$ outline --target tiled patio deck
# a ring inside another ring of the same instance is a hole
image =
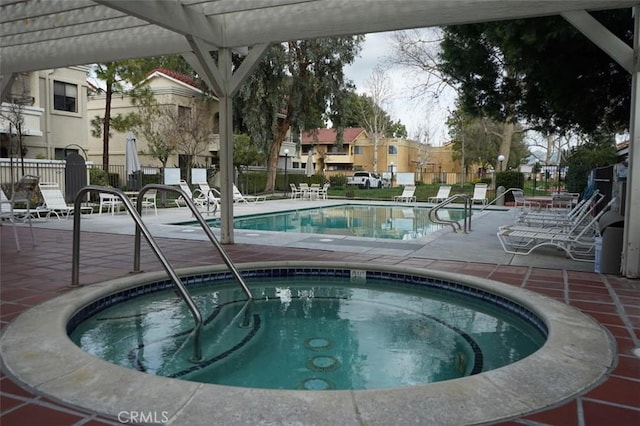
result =
[[[234,262],[293,260],[355,261],[429,268],[488,278],[535,291],[574,306],[595,318],[611,332],[618,344],[618,364],[606,381],[594,389],[561,405],[533,415],[503,423],[501,425],[640,425],[640,359],[633,356],[633,349],[640,346],[640,281],[586,272],[536,267],[355,253],[243,244],[235,244],[225,248]],[[16,253],[12,230],[4,225],[0,230],[1,237],[0,270],[1,291],[0,320],[3,328],[24,310],[69,290],[72,236],[68,230],[36,229],[38,245],[32,250],[27,228],[19,228],[24,252]],[[0,379],[0,422],[3,426],[24,425],[101,425],[118,423],[97,415],[59,404],[41,395],[35,395],[12,381],[3,373]],[[87,285],[127,274],[132,265],[133,236],[90,232],[82,232],[81,284]],[[161,248],[170,247],[165,253],[177,268],[221,262],[208,242],[190,240],[158,238]],[[142,269],[151,271],[162,269],[154,256],[143,243]]]

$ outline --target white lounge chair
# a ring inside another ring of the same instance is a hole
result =
[[[195,196],[190,187],[188,183],[184,180],[180,180],[179,184],[180,188],[193,202],[197,207],[205,207],[207,203],[206,197],[203,194],[199,193]],[[175,200],[176,205],[179,207],[186,206],[186,202],[184,201],[182,195]]]
[[[406,185],[403,189],[402,195],[394,196],[394,201],[399,202],[415,202],[416,200],[415,192],[416,188],[414,185]]]
[[[614,197],[597,215],[581,221],[568,229],[560,228],[546,228],[515,226],[508,226],[500,227],[497,233],[498,238],[505,252],[513,254],[526,255],[539,248],[549,246],[564,250],[572,260],[593,262],[595,251],[595,238],[600,235],[597,223],[599,219],[614,203],[616,199]]]
[[[66,218],[75,213],[74,212],[74,207],[67,204],[63,194],[57,182],[40,182],[38,186],[44,201],[43,205],[39,212],[39,214],[46,212],[46,218],[49,218],[53,213],[59,220],[61,215]],[[92,213],[94,208],[86,206],[81,207],[81,212]]]
[[[215,189],[210,187],[207,182],[198,183],[199,188],[194,191],[194,195],[199,199],[202,199],[204,196],[204,202],[207,208],[207,214],[215,214],[217,211],[221,201],[221,197],[219,192]]]
[[[448,185],[443,185],[439,187],[438,193],[434,197],[430,197],[428,198],[428,202],[432,202],[437,203],[441,202],[449,198],[452,186]]]
[[[260,196],[246,195],[242,194],[235,184],[233,186],[233,193],[234,201],[247,203],[250,202],[262,202],[266,201],[266,196]]]
[[[591,215],[596,206],[605,198],[597,189],[591,196],[582,200],[572,209],[549,209],[537,211],[526,211],[520,214],[516,219],[516,224],[529,226],[546,227],[569,227],[579,220],[585,215]]]
[[[487,195],[488,185],[485,183],[477,183],[479,184],[475,184],[474,191],[473,195],[471,199],[472,204],[479,202],[485,205],[488,203]]]

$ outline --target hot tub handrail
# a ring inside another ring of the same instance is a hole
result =
[[[437,211],[456,200],[460,199],[464,199],[464,234],[471,230],[472,202],[470,195],[464,194],[454,194],[436,205],[429,211],[429,219],[434,223],[444,224],[452,226],[453,231],[457,233],[457,230],[463,230],[463,228],[458,221],[452,220],[442,219],[437,215]],[[458,229],[455,229],[457,225]]]
[[[249,299],[253,298],[252,293],[245,282],[240,273],[229,257],[226,252],[205,220],[190,197],[182,189],[166,185],[158,184],[146,184],[139,192],[137,199],[137,210],[140,214],[142,208],[143,196],[147,191],[152,189],[170,192],[175,192],[181,196],[207,236],[217,250],[224,262],[230,270],[234,277],[238,282]],[[140,231],[136,229],[135,239],[134,262],[134,272],[140,271]]]
[[[110,194],[115,195],[120,199],[136,224],[136,235],[139,239],[139,232],[143,233],[152,249],[178,289],[181,296],[187,305],[194,319],[195,324],[194,331],[194,348],[193,361],[197,362],[202,360],[201,346],[200,341],[200,335],[202,324],[202,315],[181,280],[164,255],[146,226],[144,224],[140,214],[133,205],[130,199],[119,189],[89,185],[79,190],[74,201],[74,216],[73,237],[72,260],[72,281],[71,286],[79,286],[80,227],[82,215],[78,213],[80,209],[84,194],[93,191],[97,191]],[[142,204],[138,200],[138,208],[141,209]]]

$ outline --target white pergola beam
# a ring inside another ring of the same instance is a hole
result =
[[[163,0],[151,2],[147,1],[113,0],[95,0],[96,2],[170,30],[176,33],[184,35],[192,35],[213,44],[218,46],[222,45],[223,38],[223,31],[219,23],[211,19],[207,18],[204,14],[193,9],[189,6],[184,5],[179,2]]]
[[[562,16],[584,35],[606,53],[629,73],[633,73],[633,60],[634,50],[589,14],[585,11],[564,12]]]

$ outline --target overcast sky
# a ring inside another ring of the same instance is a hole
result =
[[[410,99],[411,80],[412,76],[405,70],[396,67],[392,67],[386,72],[392,85],[394,94],[390,114],[394,120],[400,120],[406,127],[410,138],[418,139],[418,133],[427,129],[431,135],[432,145],[442,145],[448,138],[447,128],[444,123],[447,116],[447,109],[451,107],[452,101],[448,99],[436,105],[431,105],[426,101],[418,103]],[[352,65],[345,68],[346,77],[354,82],[359,93],[365,93],[367,84],[376,65],[387,65],[385,58],[392,54],[393,44],[390,37],[390,33],[377,33],[366,35],[361,52]]]

